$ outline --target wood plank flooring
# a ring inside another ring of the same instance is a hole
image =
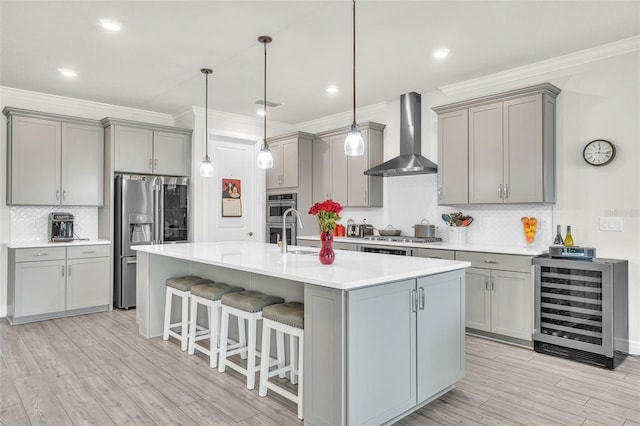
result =
[[[257,389],[250,391],[245,388],[244,378],[232,371],[222,374],[208,368],[208,362],[202,355],[189,356],[180,351],[176,341],[146,340],[137,333],[134,311],[115,311],[13,326],[0,318],[0,424],[13,425],[145,424],[226,425],[300,425],[294,404],[271,392],[266,398],[259,398]],[[613,425],[640,426],[640,357],[628,357],[614,372],[536,353],[530,350],[467,336],[467,373],[454,390],[402,420],[397,425]]]

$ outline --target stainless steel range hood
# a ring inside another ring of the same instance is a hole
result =
[[[421,155],[421,95],[415,92],[411,92],[400,96],[400,155],[379,165],[365,171],[364,174],[374,176],[393,176],[437,173],[437,165]]]

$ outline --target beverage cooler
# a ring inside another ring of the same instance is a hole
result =
[[[628,335],[628,261],[624,260],[594,258],[587,260],[559,259],[544,255],[533,259],[535,274],[535,327],[533,337],[535,351],[610,369],[614,369],[626,356],[629,350]]]

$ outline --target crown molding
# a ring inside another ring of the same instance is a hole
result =
[[[344,112],[300,123],[295,126],[297,130],[313,133],[315,132],[342,127],[347,123],[350,125],[353,119],[353,111],[346,111]],[[356,111],[358,119],[358,122],[371,121],[371,117],[387,110],[387,101],[378,103],[358,108]]]
[[[35,109],[68,115],[82,115],[83,117],[100,120],[106,116],[119,117],[162,125],[173,126],[174,122],[172,115],[102,103],[80,99],[60,96],[14,88],[4,86],[0,86],[0,93],[3,105],[31,109]]]
[[[453,95],[470,92],[492,86],[537,76],[546,73],[560,70],[608,58],[625,54],[640,50],[640,36],[636,36],[625,39],[561,56],[505,71],[478,78],[439,87],[439,89],[446,95]]]

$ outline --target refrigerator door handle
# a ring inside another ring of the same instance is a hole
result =
[[[158,210],[158,216],[159,220],[157,222],[157,235],[156,239],[158,244],[164,244],[164,225],[165,221],[164,214],[164,206],[165,202],[163,181],[159,180],[157,187],[159,201]]]

